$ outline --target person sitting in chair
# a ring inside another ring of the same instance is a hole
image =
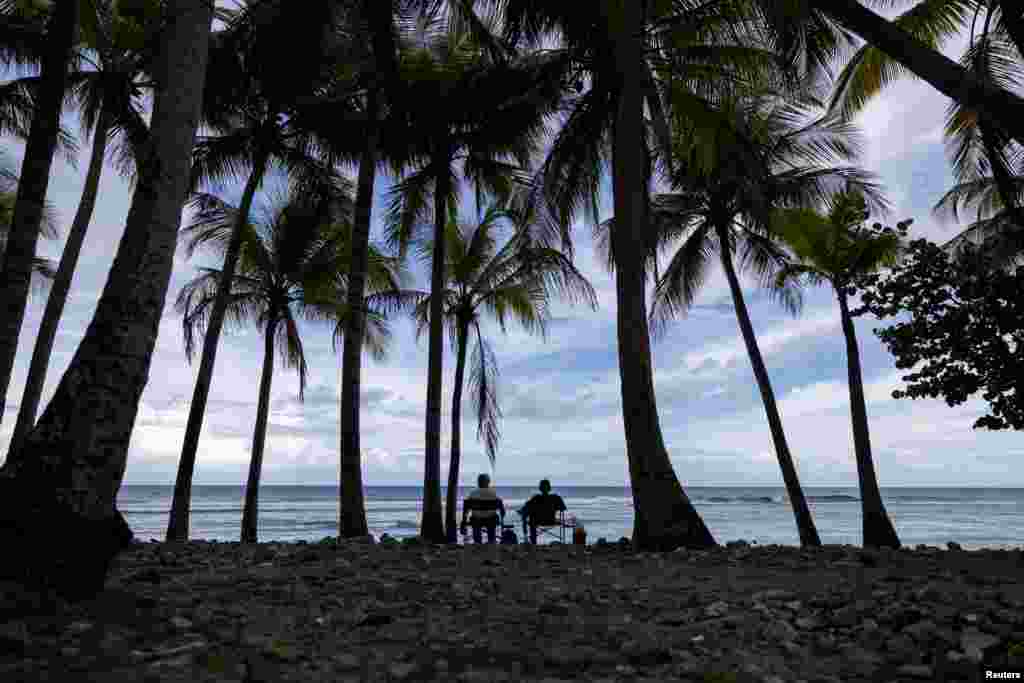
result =
[[[537,545],[537,526],[555,526],[559,524],[558,513],[566,510],[565,503],[559,495],[550,493],[551,485],[549,480],[544,479],[539,482],[540,493],[531,497],[519,511],[523,518],[524,536],[526,532],[526,528],[529,527],[529,536],[531,544]]]
[[[478,479],[478,488],[471,491],[468,497],[464,500],[461,526],[462,534],[466,533],[467,517],[472,530],[474,542],[478,544],[482,544],[482,532],[486,529],[488,537],[488,543],[493,544],[496,540],[496,531],[500,520],[504,521],[505,509],[502,501],[490,485],[490,477],[486,474],[479,474]]]

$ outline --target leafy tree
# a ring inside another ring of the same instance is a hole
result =
[[[902,377],[907,386],[893,392],[893,398],[943,398],[949,406],[959,405],[980,392],[990,411],[976,420],[974,428],[1024,430],[1024,296],[1024,265],[1009,272],[977,261],[985,255],[969,251],[956,258],[928,240],[912,240],[902,260],[888,271],[867,274],[857,280],[863,306],[850,313],[855,316],[867,313],[892,324],[874,332],[895,358],[897,368],[910,371]]]
[[[110,2],[95,2],[95,14],[83,17],[83,24],[88,28],[89,42],[81,47],[82,60],[92,65],[90,69],[73,72],[68,79],[78,103],[83,132],[93,135],[91,156],[80,201],[68,234],[36,339],[25,388],[11,442],[10,451],[16,451],[35,422],[54,341],[81,250],[92,216],[108,146],[115,144],[120,169],[126,176],[134,172],[135,149],[141,148],[149,132],[141,113],[142,79],[144,70],[151,67],[152,56],[147,48],[158,31],[158,15],[149,17],[145,26],[117,13]]]
[[[16,198],[18,180],[17,175],[2,165],[2,159],[0,159],[0,259],[4,252]],[[34,283],[42,285],[54,278],[54,264],[47,258],[35,256],[33,264]],[[57,227],[57,219],[53,207],[48,204],[44,207],[44,212],[40,228],[42,237],[46,239],[57,239],[59,235]]]
[[[124,232],[111,272],[80,346],[36,426],[25,439],[20,455],[0,469],[0,542],[9,554],[0,567],[2,575],[33,584],[47,584],[70,596],[90,596],[102,589],[111,558],[131,539],[131,532],[115,504],[124,471],[131,432],[148,375],[170,278],[181,213],[188,186],[190,154],[198,120],[212,14],[211,3],[201,0],[166,0],[160,5],[164,21],[158,39],[151,133],[139,160],[137,181]]]
[[[249,472],[241,528],[241,542],[252,543],[257,541],[258,495],[269,410],[275,351],[279,351],[288,367],[295,368],[300,378],[299,396],[302,400],[308,370],[297,320],[301,315],[315,319],[324,317],[321,289],[347,281],[344,271],[351,248],[351,202],[344,186],[314,193],[307,187],[297,186],[288,197],[279,197],[260,220],[249,220],[244,225],[237,271],[231,276],[227,318],[240,326],[253,323],[262,328],[265,347]],[[175,306],[183,315],[186,353],[193,354],[195,333],[201,333],[209,321],[224,274],[223,269],[203,268],[198,276],[183,286]],[[201,194],[193,201],[198,210],[194,221],[182,232],[189,240],[189,254],[202,245],[213,245],[223,255],[237,224],[239,209],[213,196]],[[393,264],[374,252],[371,261],[376,269],[372,279],[394,289]],[[381,340],[373,340],[374,348],[382,350]],[[327,304],[329,312],[336,310],[336,304]]]
[[[809,209],[780,210],[775,214],[773,231],[787,243],[798,261],[783,266],[776,275],[778,285],[789,283],[830,284],[837,297],[846,345],[852,425],[862,508],[863,542],[865,546],[900,547],[899,539],[884,506],[873,465],[859,352],[849,301],[856,277],[893,264],[901,246],[900,234],[904,233],[910,221],[899,224],[898,229],[884,228],[878,223],[869,228],[864,223],[869,216],[865,199],[859,192],[847,191],[833,196],[827,217]]]
[[[477,420],[477,438],[483,440],[486,453],[493,466],[500,436],[497,376],[497,359],[481,327],[481,318],[486,312],[496,319],[504,333],[507,318],[515,319],[526,331],[544,334],[549,315],[549,301],[552,294],[558,294],[572,301],[581,300],[596,308],[596,296],[590,284],[565,255],[556,250],[535,244],[526,230],[518,230],[499,247],[501,225],[515,218],[496,206],[491,206],[476,224],[461,224],[450,221],[445,231],[446,249],[445,287],[438,293],[433,292],[418,304],[415,311],[419,333],[429,327],[432,300],[436,295],[442,299],[444,319],[455,348],[456,363],[452,404],[451,452],[448,479],[445,526],[448,543],[457,543],[456,505],[461,455],[461,404],[470,338],[475,337],[469,379],[470,397]],[[427,258],[434,252],[431,244],[422,251]]]

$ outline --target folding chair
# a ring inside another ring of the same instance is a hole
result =
[[[558,511],[554,519],[545,520],[541,523],[534,524],[537,530],[538,545],[541,537],[546,536],[556,539],[562,544],[566,544],[567,530],[574,530],[578,524],[575,515],[571,515],[564,511]],[[525,515],[522,520],[523,526],[524,541],[529,539],[529,527]],[[567,534],[571,539],[571,531]]]

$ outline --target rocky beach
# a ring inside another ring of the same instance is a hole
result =
[[[721,548],[656,555],[635,553],[624,542],[585,546],[436,546],[370,539],[242,546],[236,543],[138,544],[117,558],[104,592],[94,600],[73,604],[22,594],[13,586],[0,587],[0,679],[6,683],[46,681],[352,681],[649,681],[748,681],[762,683],[865,681],[984,680],[986,668],[997,673],[1024,668],[1024,554],[1019,550],[969,551],[929,547],[892,551],[829,545],[817,550],[733,543]]]

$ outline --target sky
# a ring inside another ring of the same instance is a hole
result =
[[[511,325],[506,336],[492,324],[486,325],[500,368],[501,439],[493,471],[478,440],[471,410],[464,404],[461,483],[471,484],[479,472],[493,472],[496,485],[531,484],[546,476],[558,485],[622,485],[628,482],[618,377],[613,279],[595,254],[588,225],[575,227],[576,264],[598,291],[598,310],[556,303],[546,339],[531,336]],[[674,468],[683,485],[782,485],[763,409],[722,273],[714,272],[687,318],[672,322],[653,347],[655,384],[661,425]],[[792,317],[748,280],[743,288],[803,485],[856,487],[844,344],[837,307],[829,289],[808,290],[801,315]],[[941,400],[894,400],[890,394],[903,384],[890,356],[871,331],[879,322],[864,317],[856,320],[875,464],[881,486],[1024,486],[1024,434],[971,429],[986,407],[979,399],[951,409]],[[879,174],[893,207],[887,224],[913,217],[910,235],[942,242],[956,234],[958,226],[937,222],[930,210],[952,181],[941,135],[947,100],[924,83],[904,80],[869,105],[859,118],[865,144],[862,166]],[[302,324],[309,377],[304,401],[299,402],[296,372],[278,365],[274,376],[263,476],[265,484],[336,485],[338,478],[340,356],[333,352],[329,325]],[[377,362],[365,355],[362,380],[363,477],[366,485],[419,485],[423,475],[427,337],[416,341],[412,324],[398,319],[388,360]],[[179,247],[148,383],[141,400],[129,452],[125,484],[173,484],[198,364],[189,365],[184,354],[180,315],[173,310],[174,297],[200,264],[213,265],[210,257],[187,260]],[[194,473],[196,484],[244,485],[252,442],[263,346],[256,329],[228,329],[222,337]],[[131,187],[108,164],[102,180],[99,199],[52,356],[43,401],[51,395],[90,321],[120,239],[131,195]],[[29,303],[0,434],[0,458],[6,453],[46,298],[35,292]],[[87,160],[84,150],[76,168],[57,158],[48,195],[66,235],[82,189]],[[446,349],[443,392],[442,477],[447,480],[454,356]],[[373,221],[377,229],[389,182],[380,177]],[[23,149],[6,138],[0,144],[17,169]],[[58,260],[63,241],[41,241],[40,254]],[[611,196],[602,197],[602,219],[610,215]],[[67,114],[64,124],[74,129],[77,119]],[[954,57],[963,41],[946,51]]]

